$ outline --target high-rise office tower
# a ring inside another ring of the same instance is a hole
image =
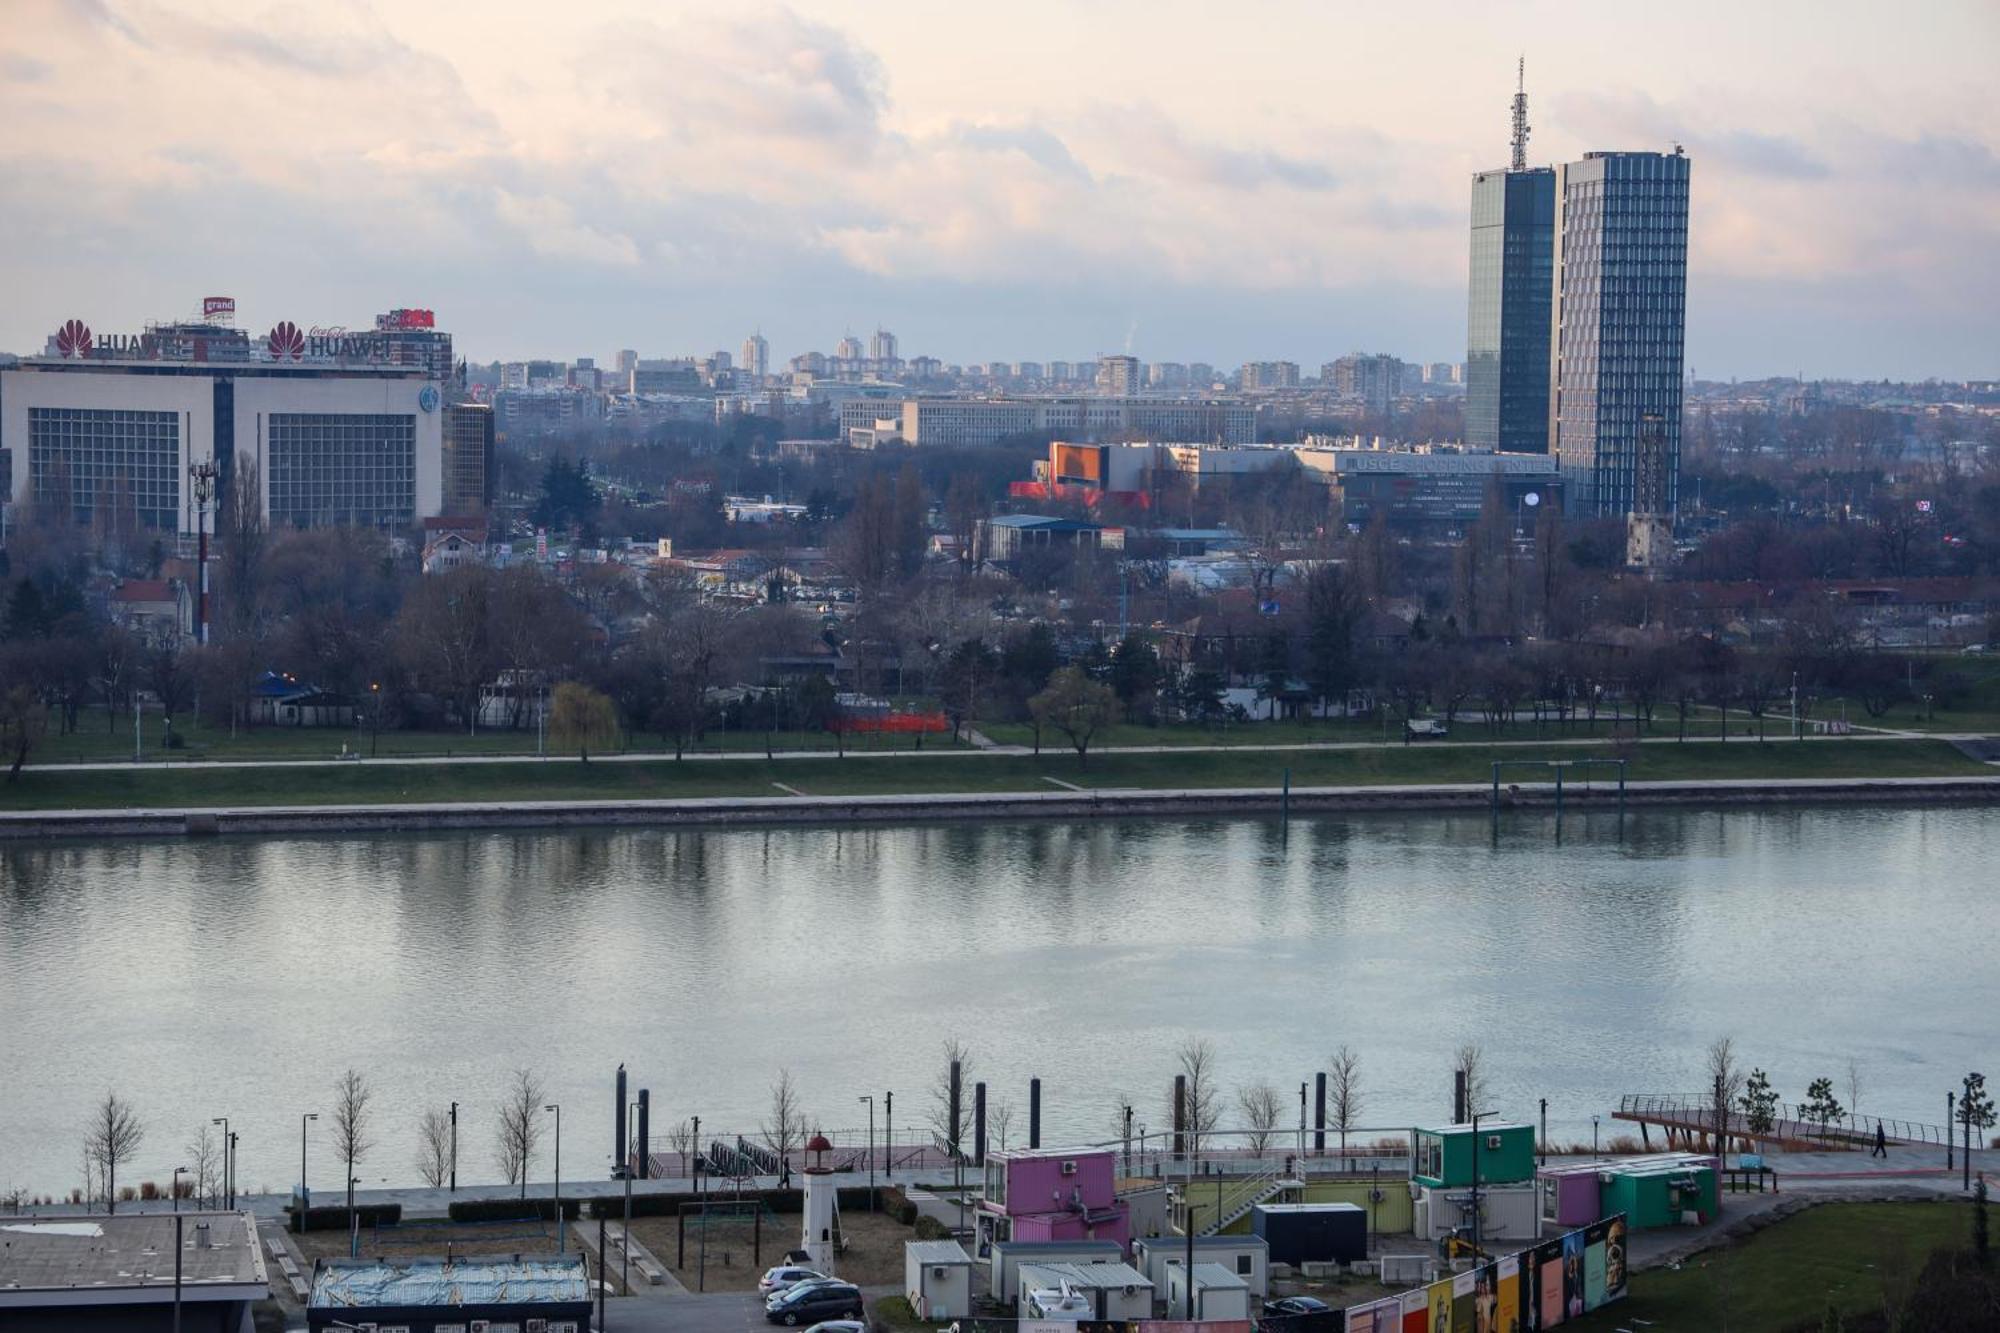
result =
[[[1477,173],[1472,185],[1468,341],[1464,438],[1470,447],[1487,450],[1545,453],[1549,450],[1550,339],[1555,241],[1555,171],[1526,166],[1527,107],[1523,81],[1513,102],[1512,162],[1508,169]]]
[[[1552,376],[1551,436],[1565,480],[1569,511],[1582,515],[1622,517],[1633,511],[1642,452],[1657,454],[1667,513],[1675,509],[1681,434],[1690,162],[1678,146],[1674,152],[1595,152],[1557,169],[1556,191],[1558,247],[1554,303],[1554,364]]]
[[[891,332],[878,328],[872,336],[869,355],[871,360],[886,364],[898,361],[898,342],[896,336]]]
[[[754,333],[744,340],[741,350],[741,369],[754,381],[760,381],[768,375],[769,357],[769,343],[760,333]]]

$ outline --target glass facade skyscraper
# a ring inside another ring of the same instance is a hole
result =
[[[1676,505],[1681,434],[1690,162],[1678,151],[1593,153],[1557,169],[1556,194],[1559,242],[1555,290],[1555,358],[1551,412],[1553,441],[1566,482],[1571,512],[1588,516],[1625,516],[1633,506],[1642,432],[1656,430],[1665,456],[1665,493],[1669,513]]]
[[[1550,339],[1555,247],[1555,171],[1542,169],[1484,171],[1473,178],[1472,201],[1465,439],[1472,448],[1510,452],[1549,452]]]

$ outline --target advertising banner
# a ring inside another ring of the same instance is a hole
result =
[[[1428,1288],[1419,1287],[1404,1293],[1401,1298],[1401,1333],[1429,1333],[1430,1328]]]
[[[236,304],[233,297],[221,296],[211,296],[203,298],[203,319],[212,319],[222,316],[235,316]]]
[[[1566,1317],[1563,1276],[1563,1242],[1558,1238],[1539,1247],[1534,1251],[1538,1279],[1536,1293],[1537,1319],[1534,1326],[1538,1329],[1547,1329],[1559,1326]]]
[[[1584,1232],[1583,1285],[1585,1310],[1595,1310],[1605,1303],[1606,1245],[1608,1234],[1608,1223],[1600,1222],[1586,1228]]]
[[[1452,1333],[1453,1328],[1452,1313],[1452,1301],[1453,1283],[1452,1279],[1444,1279],[1428,1287],[1430,1333]]]
[[[1503,1257],[1497,1264],[1497,1292],[1494,1333],[1523,1333],[1522,1316],[1523,1312],[1522,1287],[1524,1276],[1521,1255]]]

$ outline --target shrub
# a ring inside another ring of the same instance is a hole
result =
[[[950,1234],[949,1228],[937,1219],[929,1216],[918,1216],[914,1219],[913,1234],[917,1240],[935,1240],[947,1238]]]
[[[314,1206],[306,1211],[304,1229],[308,1231],[347,1230],[349,1211],[343,1205]],[[395,1225],[400,1221],[402,1207],[400,1203],[357,1205],[353,1211],[362,1226]],[[285,1209],[288,1229],[298,1230],[297,1208],[289,1206]]]
[[[913,1226],[918,1216],[917,1210],[899,1187],[884,1187],[881,1192],[881,1210],[896,1218],[899,1223],[906,1226]]]
[[[455,1222],[489,1222],[527,1220],[553,1221],[555,1217],[555,1199],[544,1196],[522,1199],[478,1199],[454,1201],[448,1207],[448,1217]],[[561,1200],[564,1219],[575,1219],[580,1216],[582,1200],[572,1197]]]

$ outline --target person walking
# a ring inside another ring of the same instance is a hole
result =
[[[1886,1158],[1886,1138],[1882,1124],[1878,1121],[1875,1133],[1874,1145],[1871,1154],[1871,1158],[1878,1157]]]

